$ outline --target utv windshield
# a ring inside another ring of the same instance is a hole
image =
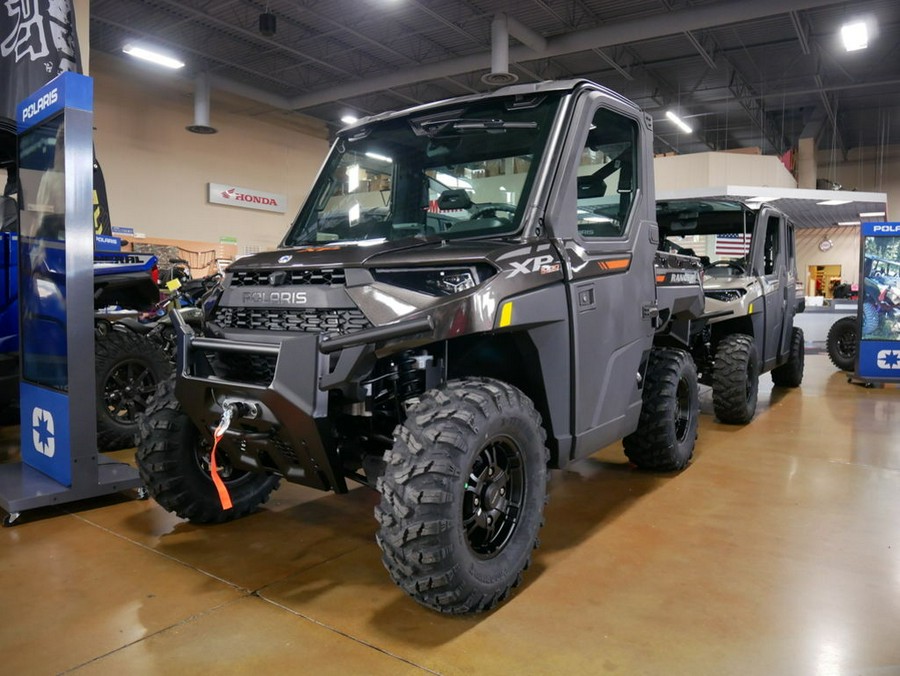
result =
[[[501,237],[519,231],[528,196],[561,95],[543,94],[538,96],[491,99],[451,108],[375,122],[340,135],[312,191],[283,243],[288,246],[341,242],[371,242],[432,235],[447,238]]]
[[[725,277],[743,273],[749,269],[749,258],[756,213],[740,202],[723,200],[674,200],[657,202],[657,219],[661,236],[660,249],[699,257],[706,269],[706,275],[712,277]]]

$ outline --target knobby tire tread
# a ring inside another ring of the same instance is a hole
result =
[[[387,469],[377,485],[382,498],[374,513],[381,527],[377,536],[384,565],[396,583],[419,603],[440,612],[456,614],[489,610],[506,598],[530,564],[531,552],[540,544],[536,534],[543,523],[543,507],[547,500],[547,465],[549,454],[540,416],[529,399],[518,389],[500,381],[484,378],[450,381],[443,389],[427,391],[408,412],[406,421],[394,430],[394,446],[383,455]],[[463,479],[476,438],[498,418],[517,418],[534,436],[535,458],[525,456],[525,463],[540,463],[540,468],[532,467],[539,486],[528,486],[529,496],[536,505],[534,514],[524,514],[498,560],[504,559],[509,552],[518,557],[517,570],[498,571],[496,582],[479,585],[466,571],[472,555],[460,541],[461,519],[458,524],[453,515],[461,513],[462,492],[457,495],[455,489]],[[523,529],[533,524],[533,534]]]
[[[696,368],[689,354],[680,349],[661,349],[652,351],[646,370],[646,378],[643,387],[643,399],[638,429],[623,439],[625,454],[639,468],[656,471],[676,471],[684,468],[690,462],[696,441],[699,418],[699,391]],[[689,389],[689,422],[681,440],[676,432],[677,394],[679,382],[683,382]]]
[[[746,424],[753,418],[757,406],[759,366],[753,337],[742,334],[730,334],[721,340],[716,351],[713,379],[713,400],[715,414],[721,422],[729,424]]]
[[[223,510],[211,479],[203,474],[194,456],[200,435],[174,396],[174,375],[160,384],[140,423],[140,440],[136,456],[139,473],[151,496],[166,510],[195,523],[221,523],[246,516],[268,500],[272,491],[279,487],[279,477],[263,473],[246,473],[239,483],[228,485],[233,504],[232,510]]]

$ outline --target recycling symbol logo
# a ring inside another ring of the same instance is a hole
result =
[[[34,407],[32,414],[32,422],[33,444],[35,450],[42,455],[52,458],[55,454],[55,428],[53,416],[50,412],[38,407]]]

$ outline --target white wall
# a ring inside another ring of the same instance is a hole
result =
[[[152,237],[218,242],[220,237],[237,237],[239,253],[245,253],[250,246],[265,250],[278,244],[308,190],[328,149],[325,128],[321,123],[275,111],[254,103],[212,95],[211,124],[219,130],[214,136],[189,133],[185,127],[193,121],[192,85],[176,76],[154,72],[137,64],[94,53],[91,72],[95,80],[95,141],[98,158],[104,170],[113,225],[128,227]],[[288,212],[280,214],[207,203],[207,182],[215,182],[288,195]]]
[[[887,220],[900,221],[900,146],[895,145],[882,148],[859,148],[851,150],[846,161],[842,160],[839,150],[834,157],[831,153],[819,151],[817,155],[817,178],[830,180],[840,184],[844,190],[854,190],[866,192],[887,192]]]
[[[693,154],[654,158],[654,167],[657,192],[664,191],[730,185],[764,186],[793,188],[797,187],[796,181],[776,156],[770,156],[707,152]]]

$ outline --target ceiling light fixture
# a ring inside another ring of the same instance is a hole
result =
[[[670,110],[666,112],[666,117],[671,121],[685,133],[692,133],[692,128],[680,118],[677,114]]]
[[[755,197],[747,198],[744,202],[751,203],[773,202],[782,198],[773,196],[757,196]]]
[[[394,161],[390,157],[376,153],[372,152],[366,152],[365,155],[369,158],[388,163],[392,163]]]
[[[275,35],[277,28],[277,18],[275,14],[265,11],[259,15],[259,33],[266,37],[271,37]]]
[[[184,62],[174,58],[149,49],[129,44],[126,44],[123,48],[123,52],[136,58],[144,60],[172,69],[179,69],[184,67]]]
[[[887,214],[883,211],[876,212],[860,212],[859,215],[862,218],[872,218],[883,217]]]
[[[348,115],[341,116],[341,122],[348,125],[354,124],[358,122],[358,118],[352,115]]]
[[[858,221],[848,221],[838,222],[837,225],[840,226],[858,226],[862,223],[861,222],[857,220]]]
[[[833,199],[824,201],[816,203],[819,206],[836,206],[851,203],[851,200],[846,200]]]
[[[841,35],[845,49],[847,52],[861,50],[867,48],[868,44],[868,32],[865,22],[859,21],[851,23],[844,24],[841,29]]]

